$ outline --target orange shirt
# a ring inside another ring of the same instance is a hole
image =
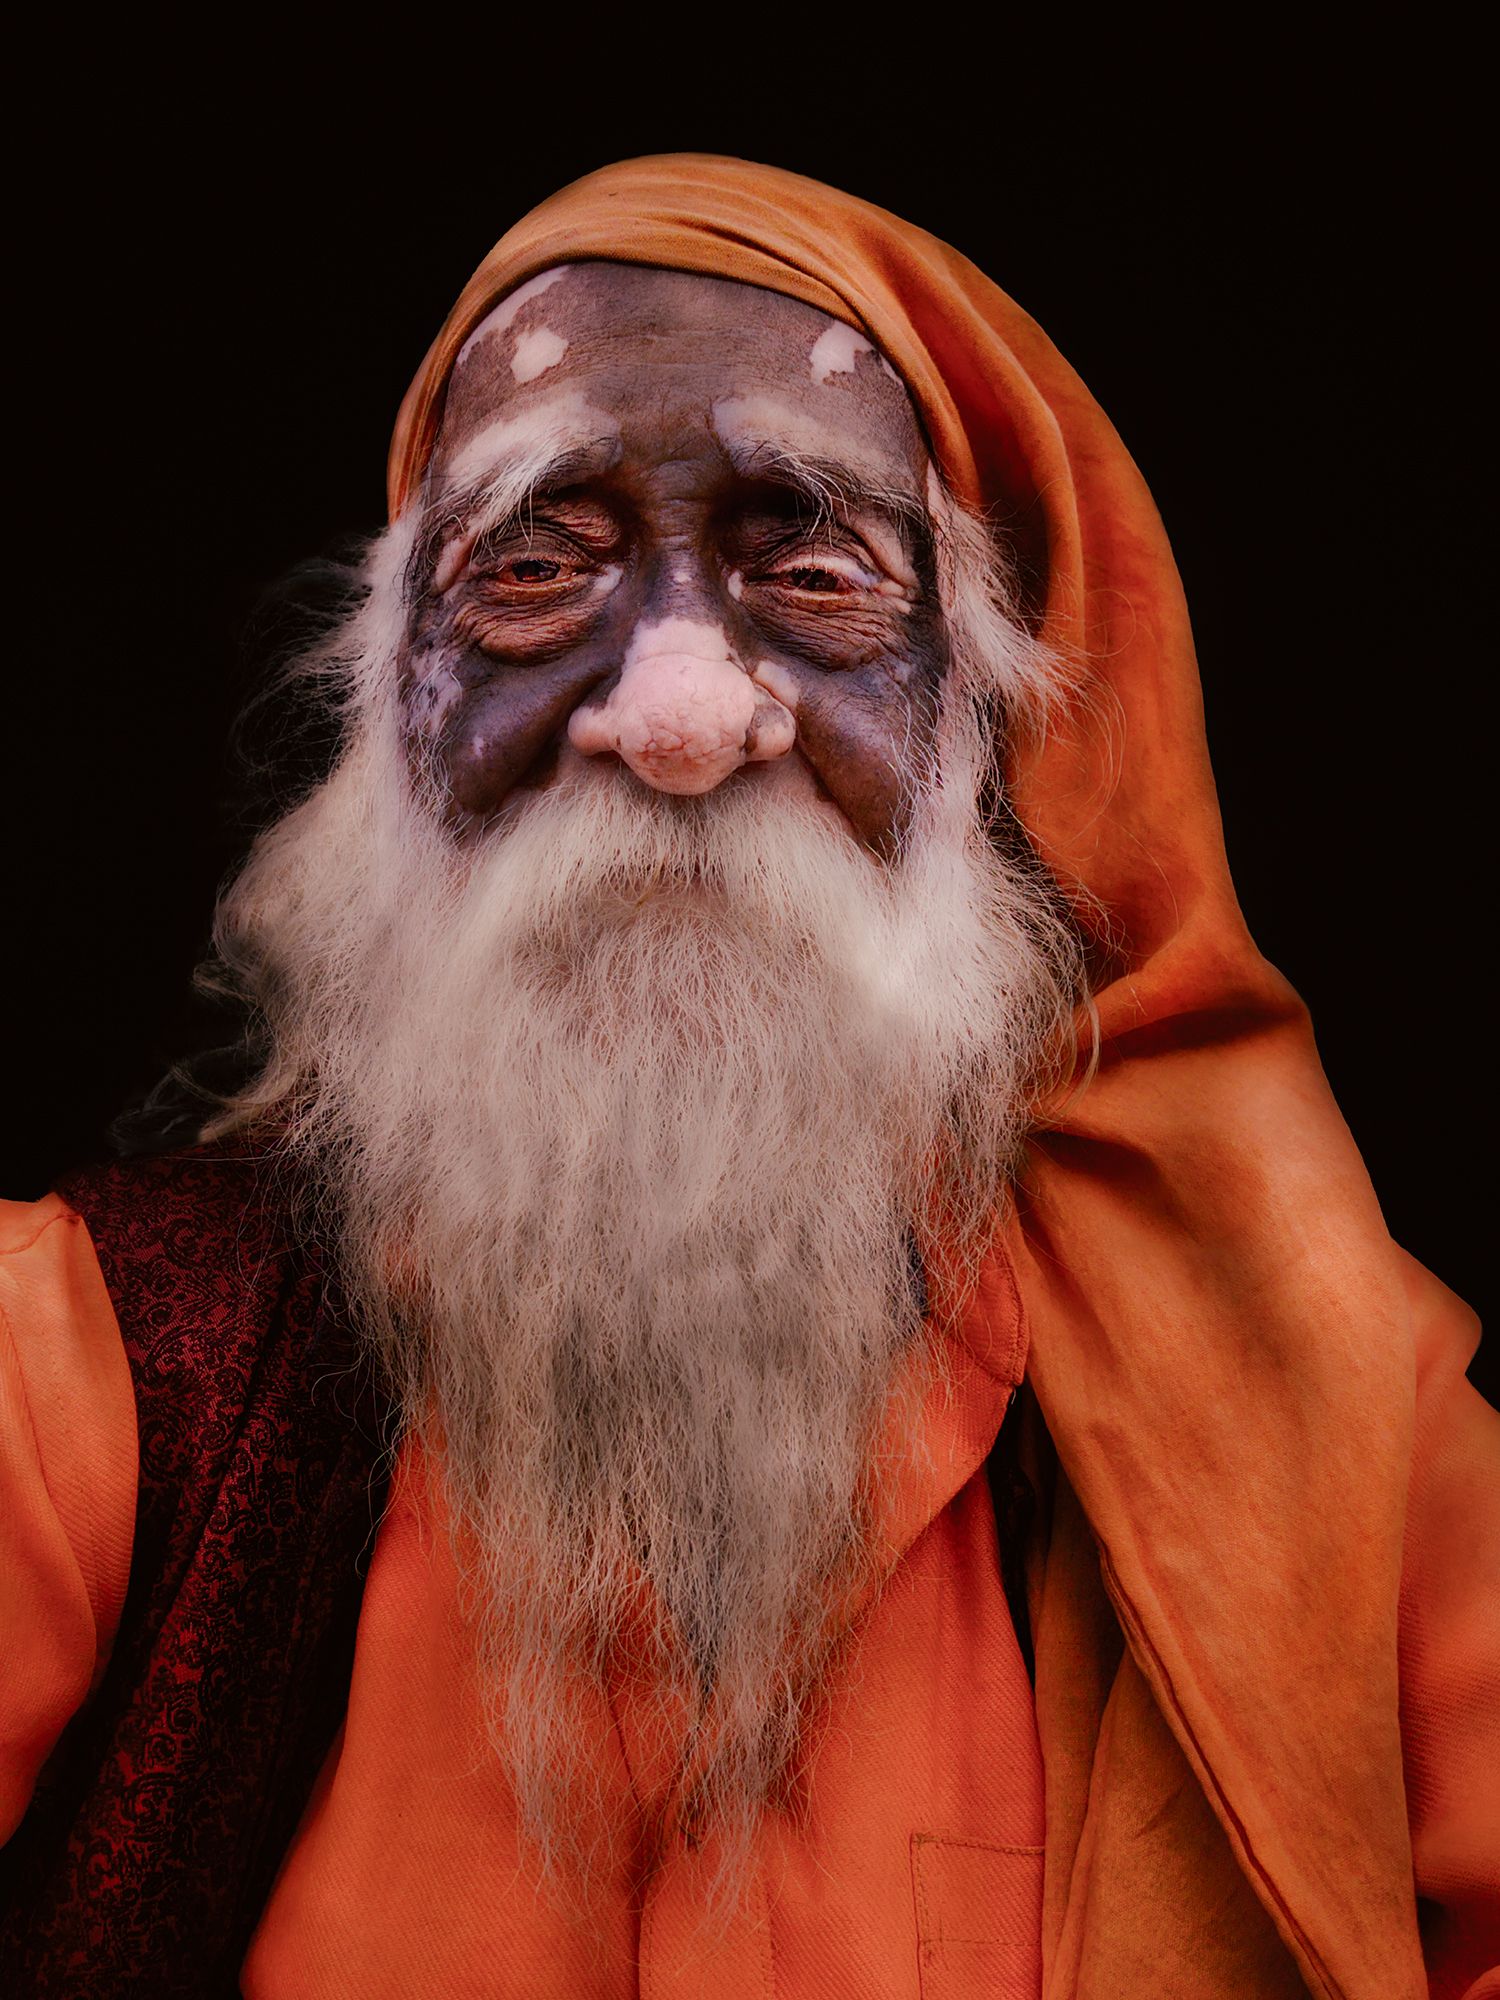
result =
[[[416,1454],[405,1452],[364,1597],[348,1719],[271,1900],[246,1964],[245,1991],[256,2000],[417,1994],[713,2000],[801,1992],[917,2000],[925,1970],[929,1992],[1034,2000],[1041,1990],[1042,1781],[1030,1692],[999,1581],[992,1508],[980,1470],[917,1536],[869,1617],[817,1729],[804,1811],[769,1818],[755,1853],[750,1894],[721,1939],[703,1937],[703,1885],[714,1854],[675,1843],[643,1881],[626,1858],[587,1923],[571,1922],[535,1894],[524,1873],[511,1795],[482,1736],[447,1537],[436,1531]],[[660,1783],[654,1748],[623,1687],[597,1699],[591,1733],[601,1787],[626,1827]]]
[[[1326,1788],[1364,1783],[1336,1729],[1348,1691],[1300,1671],[1296,1635],[1318,1604],[1185,1621],[1193,1591],[1212,1595],[1227,1521],[1292,1571],[1276,1516],[1246,1512],[1257,1496],[1240,1470],[1228,1486],[1213,1461],[1167,1463],[1145,1416],[1110,1434],[1110,1546],[1074,1491],[1102,1468],[1064,1455],[1028,1580],[1038,1679],[1033,1703],[1001,1590],[983,1462],[1028,1349],[1009,1266],[995,1262],[950,1342],[952,1393],[928,1405],[926,1470],[891,1486],[884,1522],[888,1573],[854,1629],[852,1656],[811,1736],[802,1809],[763,1827],[746,1906],[710,1949],[698,1927],[705,1855],[672,1849],[644,1881],[624,1866],[587,1926],[571,1926],[535,1896],[518,1864],[512,1805],[482,1740],[447,1539],[416,1452],[403,1454],[364,1597],[347,1718],[271,1896],[243,1972],[249,1995],[666,1996],[948,2000],[1041,1992],[1047,2000],[1273,2000],[1310,1991],[1333,2000],[1498,2000],[1500,1985],[1500,1514],[1496,1419],[1463,1380],[1473,1335],[1462,1306],[1406,1259],[1415,1397],[1399,1622],[1400,1715],[1371,1721],[1397,1738],[1409,1860],[1382,1900],[1359,1886],[1368,1830],[1350,1815],[1309,1844]],[[0,1836],[20,1818],[41,1763],[95,1680],[125,1594],[135,1485],[134,1402],[118,1331],[84,1225],[54,1197],[0,1210]],[[597,1700],[599,1778],[626,1820],[662,1780],[626,1686]],[[1267,1685],[1284,1727],[1249,1752]],[[1151,1556],[1153,1592],[1141,1589],[1128,1537]],[[1171,1648],[1195,1645],[1192,1673],[1173,1677]],[[1283,1746],[1317,1739],[1328,1730],[1321,1764]],[[1173,1509],[1173,1483],[1197,1505],[1197,1526]],[[1024,1402],[1029,1450],[1046,1438]]]
[[[703,1886],[714,1854],[677,1843],[646,1872],[625,1858],[585,1924],[568,1918],[535,1892],[524,1869],[511,1794],[484,1736],[450,1544],[419,1449],[404,1447],[363,1599],[348,1715],[270,1900],[244,1969],[244,1991],[258,2000],[391,1996],[693,1996],[693,2000],[810,1992],[880,1997],[1041,1994],[1043,1775],[1031,1694],[1003,1591],[984,1463],[1024,1360],[1014,1298],[989,1286],[951,1338],[951,1383],[928,1400],[924,1450],[886,1496],[881,1533],[887,1577],[871,1603],[848,1606],[858,1632],[810,1733],[797,1810],[767,1817],[753,1860],[749,1892],[726,1930],[705,1932]],[[89,1633],[81,1598],[61,1623],[40,1596],[25,1600],[18,1623],[31,1672],[6,1677],[37,1712],[5,1733],[25,1751],[12,1759],[12,1804],[21,1804],[47,1745],[88,1688],[47,1666],[46,1644],[79,1659],[124,1593],[119,1569]],[[660,1794],[668,1766],[624,1685],[597,1698],[597,1772],[625,1828]],[[107,1301],[76,1325],[74,1395],[87,1391],[95,1423],[122,1452],[135,1444],[130,1386]],[[4,1261],[13,1298],[57,1292],[60,1273],[87,1280],[92,1257],[81,1226],[53,1201],[49,1229],[13,1204],[15,1254]],[[17,1542],[49,1576],[67,1570],[68,1530],[48,1505],[41,1457],[10,1454],[33,1483]],[[30,1386],[55,1328],[13,1312],[12,1358]],[[116,1495],[112,1546],[129,1545],[129,1490]],[[48,1466],[67,1464],[68,1438],[51,1438]],[[52,1515],[49,1541],[34,1525]]]

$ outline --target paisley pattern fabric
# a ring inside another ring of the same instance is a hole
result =
[[[76,1175],[59,1190],[89,1226],[118,1318],[135,1384],[141,1456],[137,1525],[128,1598],[106,1676],[48,1761],[24,1824],[3,1854],[0,1983],[7,1991],[106,2000],[116,1995],[234,1995],[246,1945],[344,1710],[365,1567],[385,1497],[384,1415],[315,1251],[295,1239],[288,1206],[254,1158],[206,1150],[101,1167]]]

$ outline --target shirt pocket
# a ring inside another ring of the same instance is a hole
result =
[[[1038,2000],[1041,1988],[1042,1847],[998,1845],[919,1833],[911,1838],[911,1864],[918,1942],[921,2000]]]

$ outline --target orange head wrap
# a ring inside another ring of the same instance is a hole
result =
[[[1146,486],[1109,421],[1041,329],[999,288],[949,246],[876,207],[788,172],[711,156],[673,155],[622,162],[567,186],[508,231],[468,281],[402,402],[389,457],[388,496],[393,520],[417,491],[437,433],[448,378],[466,338],[505,294],[556,263],[601,258],[729,277],[790,295],[867,331],[907,382],[950,490],[1004,523],[1051,639],[1094,663],[1124,720],[1125,761],[1113,727],[1054,741],[1035,769],[1012,773],[1013,801],[1062,882],[1086,882],[1138,958],[1163,946],[1202,892],[1227,914],[1234,908],[1222,859],[1186,610],[1168,543]]]
[[[1115,726],[1063,726],[1008,775],[1013,806],[1065,889],[1081,884],[1110,917],[1115,973],[1099,991],[1099,1071],[1036,1134],[1009,1248],[1030,1324],[1029,1381],[1103,1557],[1105,1580],[1134,1661],[1217,1813],[1235,1854],[1317,1992],[1418,1991],[1397,1710],[1395,1620],[1412,1410],[1413,1336],[1398,1263],[1355,1150],[1325,1085],[1303,1008],[1247,938],[1224,857],[1187,611],[1164,529],[1137,468],[1086,388],[1031,319],[959,253],[883,210],[790,173],[725,158],[684,154],[627,161],[569,185],[506,234],[466,286],[403,403],[389,462],[393,517],[418,489],[459,347],[500,297],[549,265],[597,257],[731,277],[793,296],[866,330],[906,380],[950,488],[1007,524],[1048,636],[1087,664]],[[1047,1600],[1039,1603],[1038,1705],[1088,1701],[1066,1659],[1047,1678]],[[1048,1768],[1048,1821],[1085,1811],[1064,1763]],[[1149,1730],[1120,1693],[1119,1743],[1135,1728],[1147,1759]],[[1066,1885],[1049,1876],[1049,1927],[1055,1947]]]

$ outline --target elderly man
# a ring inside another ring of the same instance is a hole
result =
[[[1389,1243],[1292,994],[1245,938],[1222,859],[1186,618],[1161,526],[1120,441],[1037,327],[956,253],[879,210],[779,171],[689,156],[625,163],[570,187],[506,236],[466,289],[404,404],[391,460],[392,508],[339,626],[300,668],[343,724],[333,773],[261,839],[220,907],[218,972],[252,1007],[254,1067],[183,1152],[84,1173],[6,1219],[3,1803],[11,1826],[7,1961],[40,1993],[347,1995],[1348,1996],[1482,1993],[1496,1952],[1494,1422],[1465,1385],[1467,1315]]]

